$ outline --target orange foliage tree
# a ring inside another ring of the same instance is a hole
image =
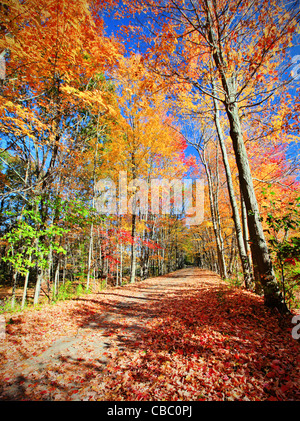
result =
[[[152,44],[148,54],[153,71],[160,74],[168,84],[175,84],[181,89],[191,88],[217,100],[221,103],[228,122],[229,131],[239,175],[239,180],[246,208],[253,263],[257,280],[263,285],[265,304],[270,307],[277,307],[283,314],[287,309],[277,284],[261,222],[258,204],[253,184],[250,165],[245,146],[241,121],[243,109],[254,109],[277,92],[279,87],[288,81],[282,79],[282,63],[286,63],[287,48],[292,45],[293,38],[299,28],[299,12],[291,5],[273,1],[255,1],[235,2],[231,0],[220,0],[215,2],[208,0],[202,0],[196,3],[192,1],[145,1],[130,2],[137,12],[149,13],[153,18],[150,29]],[[211,84],[211,78],[215,79],[217,84],[215,92]]]

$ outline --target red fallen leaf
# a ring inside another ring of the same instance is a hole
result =
[[[281,389],[282,392],[285,392],[290,389],[290,385],[286,384],[287,385],[282,385],[280,389]]]
[[[276,375],[277,374],[273,371],[269,371],[271,372],[268,372],[266,376],[269,378],[275,377]]]

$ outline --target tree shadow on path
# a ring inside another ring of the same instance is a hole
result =
[[[299,345],[291,336],[289,322],[264,307],[262,298],[243,290],[229,287],[214,273],[197,269],[185,269],[163,277],[154,278],[132,285],[77,299],[78,304],[69,315],[79,320],[77,335],[67,339],[64,347],[57,341],[40,356],[29,364],[2,392],[2,400],[76,400],[91,399],[114,400],[177,400],[221,400],[234,399],[261,400],[268,399],[283,400],[288,399],[299,400]],[[102,312],[92,311],[85,304],[92,301],[101,304]]]

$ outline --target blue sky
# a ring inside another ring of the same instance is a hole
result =
[[[288,72],[289,74],[293,68],[297,75],[296,79],[294,82],[294,86],[291,86],[290,91],[292,96],[297,94],[296,90],[300,85],[300,44],[296,44],[288,50],[292,59],[294,56],[294,63],[291,63],[291,67]],[[122,25],[128,25],[132,19],[124,18],[120,20],[113,18],[107,14],[103,16],[106,26],[105,30],[107,35],[109,36],[117,33]],[[127,43],[125,38],[124,44],[127,48],[134,51],[143,53],[144,49],[142,49],[140,44],[138,49],[138,42],[131,41]],[[288,152],[289,156],[295,156],[299,154],[299,147],[296,143],[295,145],[291,145]],[[199,157],[194,147],[188,146],[186,150],[186,156],[193,155]]]

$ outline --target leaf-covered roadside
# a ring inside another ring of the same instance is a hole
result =
[[[257,297],[237,290],[228,291],[225,286],[214,290],[200,291],[196,294],[184,290],[181,299],[171,298],[166,300],[157,312],[161,316],[155,317],[149,327],[149,331],[140,339],[140,343],[133,349],[126,353],[119,354],[118,363],[120,368],[116,371],[115,361],[108,369],[110,375],[108,393],[104,393],[105,399],[178,400],[300,400],[299,378],[299,345],[292,341],[289,327],[278,326],[278,317],[265,310]]]
[[[121,288],[114,288],[98,294],[89,295],[81,299],[46,307],[43,311],[24,312],[21,316],[13,316],[13,323],[8,325],[5,343],[1,344],[1,360],[6,357],[6,364],[2,365],[1,399],[50,400],[212,400],[300,400],[300,372],[299,343],[291,337],[291,318],[285,319],[265,308],[261,297],[247,291],[230,287],[210,272],[196,269],[189,269]],[[81,335],[72,352],[76,349],[76,355],[66,348],[57,358],[51,358],[42,366],[31,364],[28,357],[34,353],[41,354],[53,341],[62,336],[74,337],[80,329]],[[97,347],[101,343],[105,343],[106,348]],[[109,311],[111,318],[104,318]],[[13,388],[14,383],[19,382],[18,387]],[[105,365],[100,359],[105,358]]]

